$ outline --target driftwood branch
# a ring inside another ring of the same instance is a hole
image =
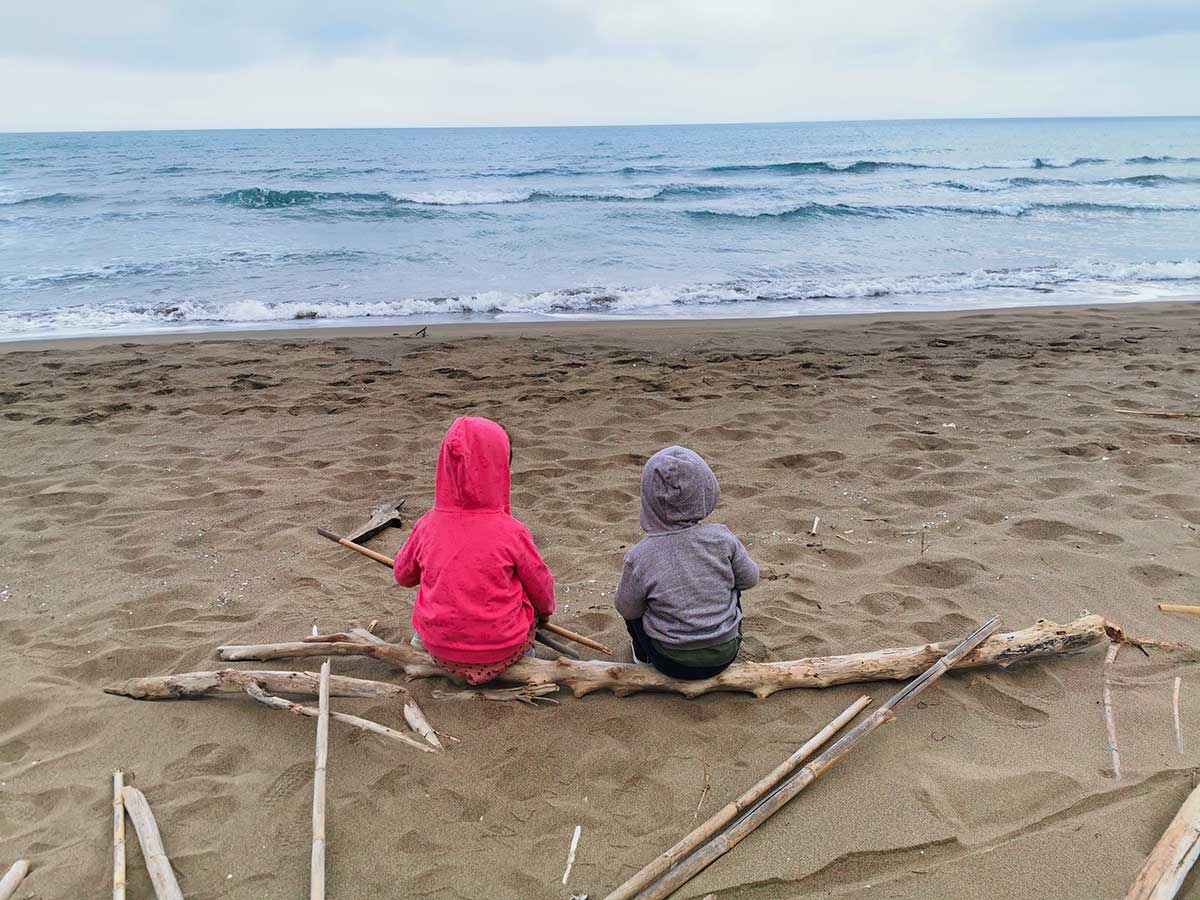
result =
[[[183,896],[164,848],[160,832],[148,801],[140,790],[128,786],[123,789],[124,806],[133,824],[141,846],[144,860],[158,900],[183,900]]]
[[[126,894],[126,839],[125,816],[123,792],[124,788],[123,773],[120,769],[113,772],[113,802],[112,806],[113,826],[113,900],[125,900]]]
[[[1183,754],[1183,740],[1181,730],[1181,726],[1179,706],[1181,689],[1181,676],[1176,676],[1174,680],[1173,689],[1173,720],[1176,748],[1179,754]]]
[[[538,685],[523,685],[510,688],[496,689],[481,688],[450,692],[435,690],[431,692],[432,698],[440,700],[517,701],[535,707],[538,700],[556,705],[558,701],[545,695],[559,691],[557,684],[540,684]]]
[[[0,900],[9,900],[16,891],[28,873],[30,867],[27,860],[21,859],[12,865],[0,881]]]
[[[319,679],[317,673],[288,671],[223,669],[215,671],[197,672],[130,679],[122,684],[104,688],[106,693],[148,700],[193,698],[220,693],[241,693],[247,684],[255,684],[272,693],[311,697],[318,697]],[[349,698],[385,698],[406,695],[408,690],[402,685],[342,676],[331,676],[330,696]]]
[[[426,743],[416,740],[405,734],[378,723],[355,716],[335,711],[329,711],[329,717],[344,724],[382,736],[425,752],[434,752],[434,748]],[[290,712],[299,715],[319,719],[319,709],[304,706],[270,694],[256,684],[246,684],[245,693],[257,701],[272,708]]]
[[[1200,852],[1200,788],[1196,788],[1188,796],[1137,874],[1125,900],[1171,900],[1177,893]]]
[[[821,688],[844,684],[886,680],[905,680],[920,674],[954,646],[950,642],[773,663],[736,663],[714,678],[695,681],[673,679],[648,666],[615,662],[523,659],[499,675],[501,681],[520,684],[560,684],[579,696],[607,688],[620,696],[648,690],[674,692],[692,697],[715,691],[749,692],[762,699],[782,689]],[[1121,629],[1098,615],[1089,615],[1063,625],[1043,621],[1020,631],[993,635],[956,665],[956,669],[999,666],[1078,653],[1110,640],[1130,642]],[[352,641],[326,643],[299,642],[276,644],[219,647],[220,657],[225,660],[259,660],[327,656],[372,656],[406,673],[410,678],[448,676],[428,655],[406,644],[378,645]]]
[[[330,686],[330,661],[326,660],[322,665],[320,672],[319,705],[316,735],[315,762],[313,785],[312,828],[312,847],[310,871],[310,900],[325,900],[325,864],[326,834],[325,830],[327,757],[328,753],[329,694]]]

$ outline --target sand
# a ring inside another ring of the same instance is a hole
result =
[[[1200,618],[1157,612],[1156,602],[1200,603],[1200,421],[1127,416],[1116,409],[1200,409],[1200,305],[1135,305],[965,314],[669,324],[431,327],[427,339],[374,331],[123,343],[73,342],[15,347],[0,359],[0,501],[0,867],[25,856],[34,866],[18,898],[100,897],[108,880],[110,769],[122,766],[152,804],[189,898],[296,898],[307,890],[314,723],[232,696],[193,702],[139,702],[101,694],[101,687],[133,676],[213,668],[218,643],[282,640],[377,617],[388,636],[408,636],[407,599],[383,568],[318,538],[314,525],[350,529],[378,500],[404,494],[413,517],[431,504],[436,447],[453,417],[471,412],[504,420],[515,437],[514,511],[531,527],[559,582],[559,622],[629,652],[610,600],[624,550],[636,539],[639,464],[673,441],[700,450],[722,480],[717,518],[741,536],[766,573],[746,598],[745,658],[769,661],[958,638],[995,613],[1011,628],[1099,612],[1141,636],[1200,643]],[[952,674],[680,895],[684,897],[1083,898],[1120,896],[1187,792],[1200,743],[1200,676],[1188,654],[1122,652],[1114,701],[1125,779],[1112,781],[1100,708],[1102,652],[1013,669]],[[861,692],[854,687],[751,696],[594,695],[549,707],[432,701],[428,680],[413,685],[436,727],[463,740],[445,755],[422,754],[332,723],[327,826],[330,897],[560,898],[605,892],[692,826],[707,773],[711,783],[701,817],[754,782]],[[397,703],[341,700],[334,707],[404,728]],[[1184,755],[1174,750],[1170,697],[1174,675],[1183,676]],[[335,660],[336,674],[396,677],[369,660]],[[151,896],[139,851],[130,849],[131,898]],[[574,826],[583,830],[569,886],[560,883]],[[393,529],[371,543],[390,554],[406,535]],[[868,684],[876,699],[897,685]]]

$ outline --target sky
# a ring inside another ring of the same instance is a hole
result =
[[[245,0],[0,0],[0,131],[263,127],[363,127],[676,123],[997,116],[1200,115],[1200,2],[1193,0],[720,0]]]

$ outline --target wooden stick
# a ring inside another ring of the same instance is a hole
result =
[[[538,630],[536,637],[537,642],[547,647],[561,655],[574,660],[581,659],[579,653],[564,643],[553,638],[543,630]]]
[[[1175,897],[1188,873],[1200,854],[1200,786],[1190,793],[1139,871],[1124,900],[1170,900]]]
[[[113,887],[113,900],[125,900],[126,892],[126,848],[125,815],[123,793],[124,786],[122,770],[117,769],[113,774]]]
[[[328,744],[330,660],[326,660],[321,667],[313,788],[312,827],[313,832],[310,874],[310,900],[325,900],[325,853],[326,845],[325,822],[325,794]]]
[[[676,865],[654,884],[639,895],[639,900],[661,900],[668,897],[714,861],[727,852],[852,750],[860,741],[884,724],[894,719],[897,711],[945,673],[1000,625],[1000,619],[993,618],[950,651],[922,674],[899,691],[793,776],[784,780],[722,833],[698,849],[695,853]]]
[[[144,860],[158,900],[183,900],[183,896],[166,853],[158,826],[148,802],[140,790],[126,785],[122,793],[125,808],[134,826],[141,847]]]
[[[293,671],[224,669],[216,671],[186,673],[131,679],[120,685],[105,687],[105,693],[147,700],[195,698],[220,693],[241,693],[247,684],[255,684],[272,693],[311,697],[317,697],[319,693],[319,677],[317,673]],[[330,694],[335,697],[352,698],[389,698],[407,695],[408,691],[404,686],[385,682],[333,675],[330,680]]]
[[[405,734],[373,721],[335,711],[329,712],[331,718],[344,724],[388,738],[415,748],[424,752],[435,752],[433,747],[424,742],[416,740]],[[273,708],[312,718],[319,718],[320,714],[319,709],[300,705],[268,693],[256,684],[247,684],[244,689],[246,694],[261,703]]]
[[[1117,407],[1117,411],[1128,414],[1166,418],[1182,418],[1187,419],[1196,418],[1200,418],[1200,413],[1168,411],[1138,410]]]
[[[572,838],[570,843],[566,867],[562,879],[562,884],[564,887],[567,883],[575,862],[577,850],[581,835],[582,825],[577,825],[574,830]]]
[[[444,747],[430,723],[420,707],[414,699],[411,698],[404,703],[403,712],[406,722],[413,731],[422,736],[433,749],[441,751]]]
[[[1195,614],[1200,614],[1200,606],[1194,605],[1187,605],[1160,603],[1158,606],[1159,611]]]
[[[9,900],[27,875],[30,867],[27,860],[21,859],[14,863],[0,881],[0,900]]]
[[[441,700],[518,701],[536,707],[536,699],[555,705],[558,701],[545,695],[557,692],[558,686],[554,684],[541,684],[539,685],[525,685],[503,689],[471,689],[453,692],[447,692],[436,690],[431,693],[432,698]]]
[[[636,895],[726,826],[778,785],[864,708],[873,701],[864,694],[820,730],[779,765],[741,795],[728,803],[706,821],[695,828],[674,845],[654,859],[607,896],[604,900],[628,900]]]
[[[1182,755],[1183,751],[1183,741],[1181,731],[1181,726],[1179,706],[1181,687],[1181,676],[1176,676],[1174,680],[1173,691],[1173,718],[1177,752]]]
[[[1117,744],[1116,728],[1112,708],[1110,678],[1111,672],[1121,645],[1115,642],[1110,645],[1105,659],[1102,698],[1106,730],[1114,781],[1121,781],[1119,752]]]
[[[316,529],[320,535],[367,557],[390,567],[394,566],[394,560],[371,549],[339,536],[322,528]],[[540,628],[564,638],[612,656],[612,651],[604,645],[555,624],[546,622]]]
[[[621,696],[646,690],[669,691],[692,697],[715,691],[744,691],[762,698],[782,689],[815,688],[871,681],[907,679],[919,674],[953,646],[946,642],[840,656],[812,658],[771,663],[737,662],[715,677],[696,681],[673,679],[648,666],[597,660],[580,661],[524,659],[500,674],[499,680],[512,684],[558,684],[569,687],[577,697],[606,688]],[[1134,642],[1118,626],[1097,615],[1089,615],[1062,626],[1045,620],[1021,631],[993,635],[955,667],[961,669],[994,666],[1004,667],[1021,662],[1075,654],[1111,640]],[[298,657],[337,656],[372,656],[404,672],[410,677],[451,677],[426,654],[406,644],[375,645],[341,641],[327,644],[293,643],[219,647],[219,655],[226,660],[265,660]]]
[[[390,567],[394,566],[395,560],[364,546],[337,535],[323,528],[318,527],[316,531],[319,535]]]
[[[541,628],[558,636],[598,651],[610,656],[612,655],[612,650],[603,644],[567,629],[549,621],[542,623]]]

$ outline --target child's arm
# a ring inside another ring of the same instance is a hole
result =
[[[403,547],[395,558],[393,569],[395,578],[398,584],[405,587],[414,587],[420,583],[421,571],[417,556],[418,532],[419,521],[414,527]]]
[[[750,589],[758,583],[760,575],[758,566],[752,559],[743,544],[735,538],[735,550],[731,561],[734,575],[734,588],[740,591]]]
[[[552,616],[555,610],[554,578],[539,552],[528,529],[522,526],[518,531],[518,545],[516,557],[516,573],[537,614],[539,621],[546,621]]]
[[[648,592],[642,580],[638,577],[634,566],[627,555],[624,562],[621,575],[614,596],[614,601],[617,611],[627,620],[633,620],[640,619],[646,611]]]

